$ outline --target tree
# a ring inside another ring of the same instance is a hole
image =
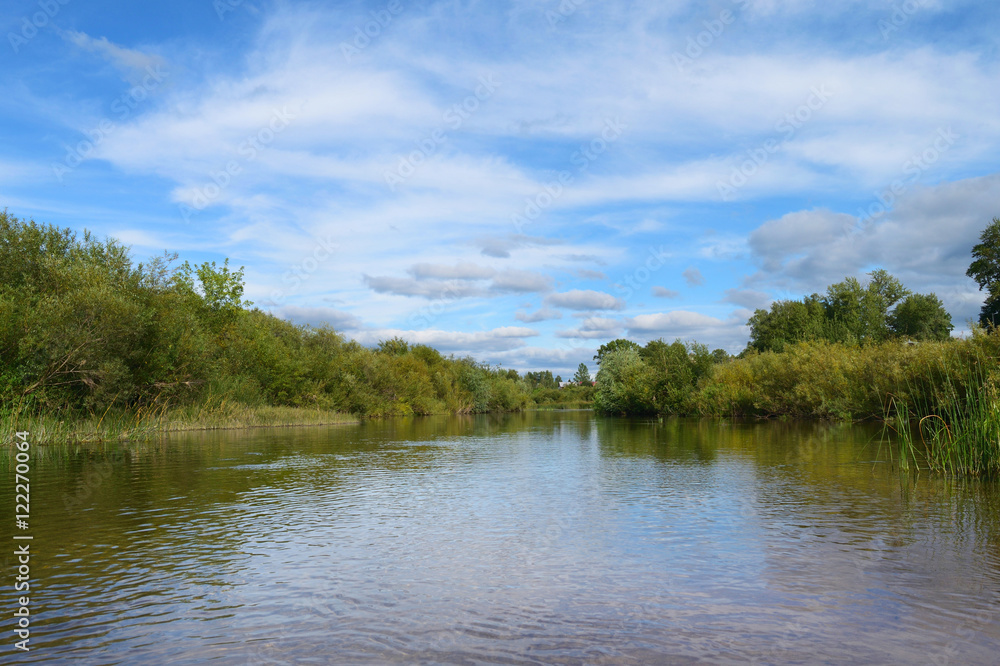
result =
[[[618,351],[624,349],[632,349],[638,352],[641,347],[636,343],[626,339],[616,339],[605,344],[600,347],[593,359],[600,365],[605,355],[613,351]]]
[[[720,348],[716,348],[711,352],[712,362],[715,364],[725,363],[730,361],[733,357],[726,351]]]
[[[656,413],[656,409],[651,400],[651,391],[648,380],[649,373],[638,351],[638,345],[632,346],[622,345],[619,349],[608,351],[604,356],[597,378],[597,387],[594,397],[594,406],[597,411],[606,414],[624,415]]]
[[[992,221],[980,235],[980,242],[973,247],[972,252],[973,261],[966,274],[978,283],[979,289],[987,291],[987,297],[980,314],[980,324],[985,326],[990,324],[997,325],[1000,321],[1000,218],[994,217]]]
[[[887,339],[892,335],[888,322],[889,310],[910,293],[897,279],[881,268],[869,273],[871,279],[865,287],[856,278],[850,277],[829,287],[823,301],[825,307],[827,323],[825,337],[832,341],[856,344],[877,343]]]
[[[379,341],[377,349],[379,353],[386,354],[390,356],[403,356],[409,352],[409,343],[400,337],[397,336],[390,339]]]
[[[936,295],[932,294],[915,294],[908,296],[897,306],[889,318],[889,326],[895,335],[909,337],[923,341],[943,341],[948,339],[953,326],[950,315]]]
[[[581,363],[573,379],[573,382],[582,385],[590,385],[592,381],[588,368],[585,363]]]
[[[800,301],[779,301],[772,303],[770,311],[757,309],[748,322],[751,332],[750,347],[762,352],[767,351],[781,352],[786,345],[805,340],[823,338],[826,312],[817,294]]]

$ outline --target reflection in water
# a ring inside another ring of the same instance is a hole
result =
[[[614,663],[755,662],[992,663],[1000,645],[997,488],[991,483],[901,476],[882,460],[877,428],[822,424],[596,419],[588,412],[538,412],[512,415],[388,420],[341,427],[185,434],[154,443],[97,449],[39,448],[32,464],[33,651],[20,660],[143,663],[220,661],[224,663]],[[0,503],[12,514],[14,496],[6,492]],[[0,465],[11,479],[12,461],[5,453]]]

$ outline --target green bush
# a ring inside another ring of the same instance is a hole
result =
[[[210,411],[232,409],[235,405],[313,407],[369,416],[523,410],[530,402],[527,386],[513,373],[480,365],[469,359],[455,360],[423,345],[410,345],[399,338],[381,342],[375,351],[345,340],[331,328],[295,326],[243,302],[243,270],[213,263],[172,267],[170,255],[134,267],[126,249],[114,240],[98,241],[86,233],[80,239],[72,231],[18,219],[3,211],[0,220],[0,322],[0,398],[5,409],[89,415],[113,408],[140,409],[187,405]]]

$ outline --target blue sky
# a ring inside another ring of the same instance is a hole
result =
[[[609,339],[685,339],[738,352],[747,344],[747,316],[774,300],[821,292],[830,284],[883,266],[916,292],[936,292],[951,313],[959,334],[977,314],[984,297],[964,274],[979,233],[1000,210],[1000,6],[995,2],[750,0],[635,2],[565,0],[470,2],[275,2],[268,0],[181,0],[139,3],[86,0],[6,0],[0,54],[0,203],[14,215],[120,238],[139,262],[168,250],[192,261],[229,259],[246,270],[247,297],[260,307],[299,323],[328,323],[366,345],[394,335],[511,368],[570,372]]]

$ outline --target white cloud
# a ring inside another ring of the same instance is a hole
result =
[[[501,327],[487,331],[470,332],[448,331],[435,329],[419,331],[394,329],[375,329],[359,333],[356,338],[365,344],[373,344],[381,340],[399,336],[413,344],[425,344],[445,353],[468,353],[506,351],[520,348],[525,345],[524,338],[537,337],[539,332],[523,327]]]
[[[97,54],[125,73],[130,80],[143,77],[147,73],[147,69],[155,69],[165,64],[164,59],[158,55],[146,53],[135,49],[125,48],[111,42],[105,37],[96,39],[82,32],[72,31],[62,33],[66,39],[81,48]]]
[[[683,276],[688,286],[700,286],[705,284],[705,279],[700,270],[694,267],[690,267],[683,272]]]
[[[408,272],[418,279],[427,278],[452,279],[469,279],[474,280],[492,278],[497,272],[492,268],[472,263],[462,263],[451,266],[447,265],[420,263],[411,267]]]
[[[620,310],[624,305],[621,300],[607,293],[590,290],[572,290],[568,292],[553,294],[545,298],[546,304],[558,307],[562,307],[573,310]]]
[[[516,320],[526,323],[536,323],[549,320],[562,319],[562,312],[547,307],[543,307],[533,313],[527,313],[520,309],[515,315]]]

